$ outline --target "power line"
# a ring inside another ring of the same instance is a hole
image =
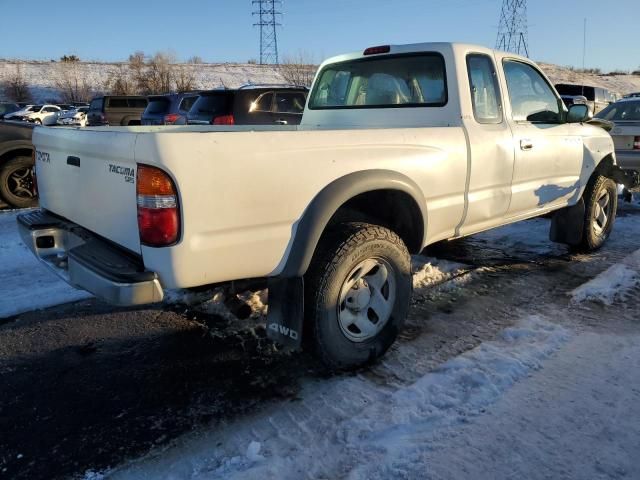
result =
[[[277,19],[282,15],[281,9],[282,5],[282,0],[251,0],[255,9],[252,15],[259,19],[254,25],[259,27],[260,31],[260,64],[279,64],[277,34],[277,27],[281,26]]]
[[[526,0],[503,0],[496,44],[496,49],[510,52],[529,57],[528,38],[527,9],[527,4]]]

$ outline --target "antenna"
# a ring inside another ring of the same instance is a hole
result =
[[[258,20],[254,25],[260,27],[260,64],[279,64],[277,34],[277,27],[282,26],[278,22],[278,18],[283,13],[279,10],[282,6],[282,0],[252,0],[253,7],[257,9],[253,12],[253,16],[257,16]]]
[[[529,57],[528,40],[527,7],[527,0],[503,0],[497,39],[496,45],[496,49],[511,52]]]

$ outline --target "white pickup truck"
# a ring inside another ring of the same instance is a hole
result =
[[[165,291],[247,279],[264,279],[269,289],[268,335],[285,345],[299,347],[303,330],[321,359],[334,368],[346,368],[372,361],[384,353],[394,341],[406,318],[412,289],[410,256],[433,242],[456,238],[554,211],[550,238],[587,251],[599,248],[611,233],[617,206],[615,153],[611,137],[602,129],[584,122],[590,118],[586,105],[574,105],[568,112],[546,76],[529,59],[472,45],[445,43],[375,47],[330,59],[319,67],[300,126],[194,126],[36,129],[33,137],[41,210],[21,215],[18,220],[23,239],[38,257],[69,282],[115,304],[136,305],[162,301]]]

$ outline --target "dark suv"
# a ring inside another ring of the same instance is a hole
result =
[[[186,115],[199,96],[199,92],[185,92],[183,93],[169,94],[153,96],[149,96],[149,103],[142,116],[142,125],[163,125],[182,124],[186,123]]]
[[[575,103],[581,103],[589,106],[594,115],[599,112],[615,101],[615,94],[604,88],[584,85],[562,84],[556,84],[555,87],[561,98],[567,107]]]
[[[116,126],[141,125],[141,116],[147,106],[148,102],[147,98],[142,96],[105,96],[95,98],[91,101],[89,110],[87,114],[87,125],[94,126],[109,125]]]
[[[203,92],[187,114],[187,124],[210,124],[219,125],[284,124],[296,125],[300,123],[306,100],[308,89],[304,87],[267,85],[257,86],[252,85],[234,89],[220,89]]]

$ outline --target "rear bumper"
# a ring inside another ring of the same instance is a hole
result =
[[[75,224],[43,210],[38,210],[17,216],[19,231],[23,241],[39,260],[74,287],[86,290],[112,304],[126,306],[148,304],[162,301],[164,294],[156,273],[145,270],[141,259],[132,254],[117,247]]]

